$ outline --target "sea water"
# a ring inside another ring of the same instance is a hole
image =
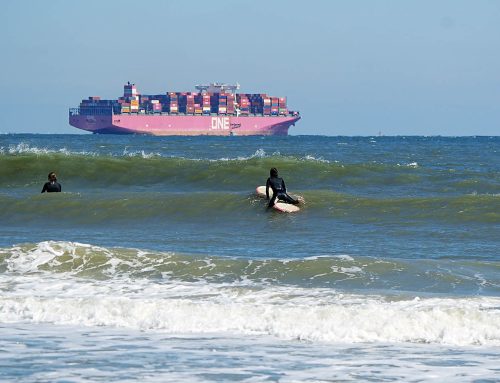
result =
[[[500,139],[496,137],[169,137],[62,135],[0,135],[0,381],[36,382],[93,382],[97,381],[206,382],[455,381],[500,381]],[[266,183],[270,167],[277,167],[291,195],[302,195],[306,202],[298,213],[286,214],[266,209],[266,201],[255,196],[255,187]],[[39,194],[49,172],[56,171],[63,193]]]

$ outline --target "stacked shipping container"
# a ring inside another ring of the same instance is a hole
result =
[[[169,107],[168,112],[172,114],[177,114],[179,111],[178,97],[177,93],[173,92],[169,92],[168,94],[169,98]]]
[[[179,113],[190,114],[194,114],[194,94],[188,93],[177,93],[179,102]]]
[[[218,114],[222,114],[223,115],[227,114],[227,107],[228,103],[227,94],[223,93],[219,94],[218,95]]]
[[[250,112],[250,102],[246,94],[238,94],[239,98],[238,102],[239,108],[239,114],[244,115],[248,115]]]
[[[159,100],[155,99],[152,99],[150,102],[153,113],[158,113],[162,111],[162,105]]]
[[[205,115],[209,115],[211,111],[211,96],[208,94],[206,93],[201,95],[202,101],[202,113]]]
[[[267,97],[263,98],[263,115],[271,115],[271,98]]]
[[[227,114],[232,115],[235,113],[235,95],[231,93],[228,93],[227,96]]]
[[[288,111],[285,97],[270,97],[265,94],[236,94],[223,90],[219,93],[209,92],[198,93],[184,92],[169,92],[165,94],[153,95],[140,95],[134,84],[127,83],[124,87],[124,95],[117,100],[102,100],[96,96],[91,97],[87,100],[82,100],[80,107],[83,114],[92,114],[92,108],[108,108],[109,112],[118,113],[161,113],[199,115],[219,114],[224,115],[250,115],[279,116],[288,115]]]

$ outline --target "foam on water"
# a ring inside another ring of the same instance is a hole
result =
[[[194,282],[183,281],[171,277],[168,271],[155,277],[145,278],[119,270],[142,269],[147,252],[135,252],[136,257],[115,257],[112,250],[83,244],[45,242],[28,252],[20,248],[10,249],[10,254],[5,260],[5,271],[1,273],[0,323],[45,323],[80,326],[104,326],[171,333],[222,333],[236,335],[268,335],[283,339],[296,339],[314,342],[352,343],[367,342],[403,342],[460,345],[500,345],[500,297],[418,297],[413,296],[348,293],[326,288],[308,288],[254,281],[244,278],[227,283],[211,282],[202,278]],[[91,277],[93,269],[101,269],[107,264],[107,279]],[[200,268],[212,269],[215,265],[209,258],[197,263]],[[55,272],[63,262],[76,263],[73,267]],[[360,267],[346,267],[343,273],[359,273]],[[179,262],[187,268],[190,264],[187,258]],[[72,258],[67,255],[71,253],[78,255]],[[148,274],[147,268],[140,273]],[[148,265],[154,269],[154,262]]]
[[[400,164],[398,162],[397,166],[403,166],[411,168],[418,168],[419,166],[417,162],[410,162],[412,163]]]
[[[425,344],[381,344],[375,343],[353,344],[325,344],[280,340],[273,337],[257,336],[233,337],[221,334],[199,336],[186,334],[178,335],[100,327],[88,328],[24,323],[11,327],[0,325],[0,335],[3,351],[0,355],[0,379],[24,383],[36,381],[107,382],[111,381],[166,382],[230,382],[239,381],[249,383],[274,381],[283,383],[302,382],[325,382],[340,381],[345,382],[402,381],[406,382],[439,381],[453,382],[476,381],[495,381],[498,373],[498,347],[463,347],[457,348]]]
[[[415,295],[440,291],[449,292],[473,291],[477,293],[494,295],[500,288],[498,273],[500,266],[499,262],[489,261],[411,260],[370,257],[355,257],[345,254],[322,255],[299,258],[263,258],[249,259],[232,256],[194,255],[175,252],[149,251],[130,248],[109,248],[75,242],[55,241],[46,241],[34,244],[27,244],[0,249],[0,269],[16,275],[43,274],[66,274],[70,277],[83,277],[101,280],[110,280],[118,278],[138,278],[153,279],[166,278],[179,281],[221,283],[251,283],[257,286],[273,284],[306,287],[329,287],[343,289],[377,290],[396,295],[403,291]]]
[[[143,150],[139,150],[129,151],[128,148],[125,148],[122,155],[125,157],[139,157],[144,159],[148,159],[156,157],[161,157],[161,154],[157,152],[152,152],[148,153]]]
[[[7,147],[0,146],[0,154],[5,155],[34,154],[39,155],[62,154],[68,156],[82,156],[82,155],[95,157],[96,156],[123,157],[137,157],[145,159],[149,159],[157,157],[186,159],[185,160],[216,162],[219,161],[244,161],[254,159],[259,159],[280,156],[280,151],[275,151],[268,155],[262,147],[258,149],[252,154],[247,156],[225,157],[214,159],[206,157],[194,158],[190,158],[183,156],[174,156],[164,153],[163,154],[158,151],[151,152],[143,149],[136,149],[132,150],[127,146],[120,152],[112,152],[101,150],[107,147],[100,145],[101,151],[99,152],[69,150],[65,147],[57,149],[51,149],[47,147],[40,147],[31,145],[25,142],[21,142],[16,145],[10,145]],[[329,161],[317,160],[312,156],[307,155],[302,159],[328,163]]]
[[[75,151],[69,150],[65,147],[57,149],[50,149],[46,147],[42,147],[32,146],[24,142],[22,142],[16,145],[9,145],[9,147],[0,147],[0,154],[4,155],[7,154],[11,155],[28,154],[34,154],[38,156],[44,155],[57,154],[61,154],[67,156],[79,155],[80,156],[88,156],[93,157],[98,155],[97,153],[88,151]]]
[[[233,286],[220,286],[159,283],[155,285],[147,285],[128,280],[99,284],[66,280],[54,281],[35,281],[31,278],[16,280],[18,287],[13,291],[1,295],[0,302],[0,322],[7,323],[27,322],[87,326],[108,326],[144,330],[163,331],[169,333],[224,333],[236,335],[266,334],[285,339],[297,339],[310,341],[354,343],[363,342],[406,342],[457,345],[500,345],[500,298],[438,299],[419,299],[392,301],[376,296],[345,295],[331,292],[273,287],[257,290]],[[43,292],[39,294],[29,293],[21,287],[30,287]]]

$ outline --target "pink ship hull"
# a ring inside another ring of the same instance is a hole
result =
[[[226,116],[222,115],[212,116],[185,115],[133,114],[121,113],[123,114],[89,116],[83,115],[70,115],[69,122],[74,127],[95,133],[112,134],[144,134],[160,136],[173,135],[209,135],[224,136],[235,135],[239,136],[248,135],[287,135],[289,127],[299,120],[301,116]]]

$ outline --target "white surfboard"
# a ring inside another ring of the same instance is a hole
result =
[[[259,197],[263,197],[266,198],[266,186],[258,186],[256,189],[256,193]],[[269,189],[270,197],[272,197],[273,193],[272,189],[271,188]]]
[[[296,205],[291,204],[280,201],[278,201],[274,204],[273,208],[281,212],[285,212],[288,213],[300,211],[300,208]],[[256,189],[256,194],[260,197],[266,198],[266,186],[258,186]],[[270,198],[272,198],[273,192],[271,188],[270,187],[269,194]]]
[[[296,212],[300,211],[300,208],[296,205],[291,204],[279,201],[274,204],[273,209],[274,209],[281,212],[290,213]]]

